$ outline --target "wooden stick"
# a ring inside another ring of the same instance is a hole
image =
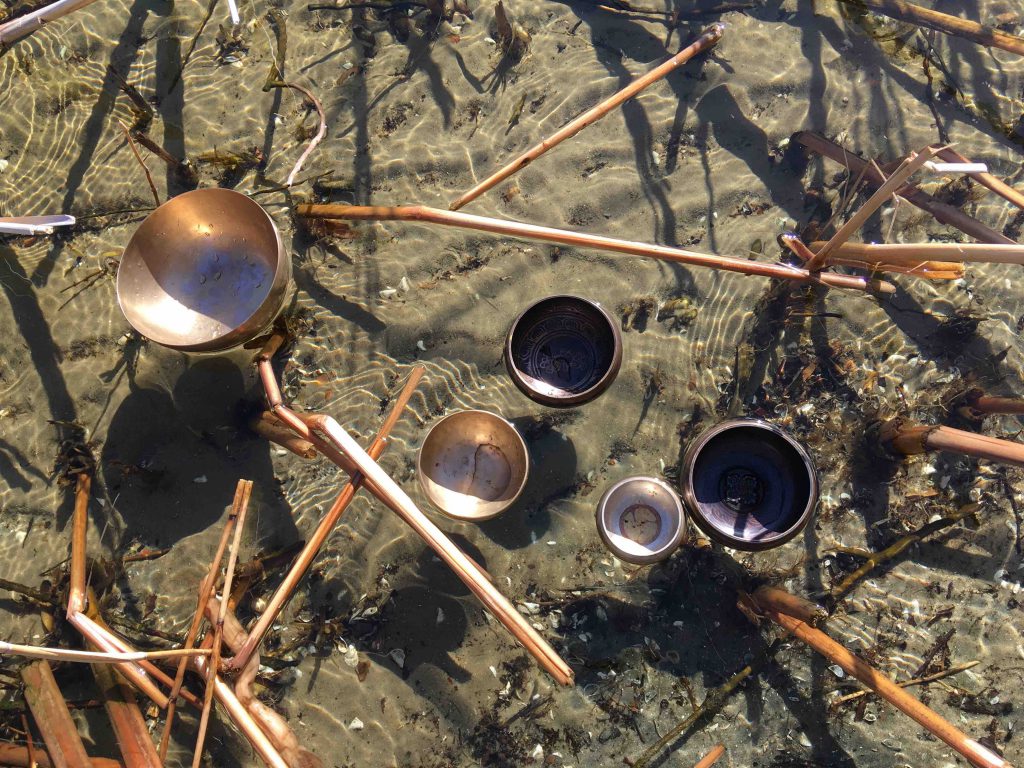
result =
[[[694,768],[709,768],[717,762],[725,753],[725,746],[722,744],[718,744],[703,758],[699,762],[695,764]]]
[[[91,768],[91,763],[48,662],[39,661],[22,668],[21,675],[25,688],[25,697],[49,754],[57,768]]]
[[[36,748],[31,751],[35,754],[30,755],[30,751],[27,745],[30,741],[24,746],[0,741],[0,765],[7,766],[13,766],[17,768],[31,768],[33,764],[39,768],[55,768],[56,764],[45,750]],[[91,768],[125,768],[121,761],[107,758],[91,757],[90,762]]]
[[[896,684],[889,678],[853,654],[826,634],[795,618],[762,605],[764,614],[785,630],[840,667],[849,675],[854,677],[878,695],[906,714],[927,730],[947,744],[978,768],[1011,768],[1009,763],[969,737]]]
[[[196,611],[186,637],[184,648],[193,648],[205,613],[205,607],[216,587],[217,579],[230,534],[237,519],[230,515],[224,528],[215,555],[204,580],[200,585]],[[171,730],[176,710],[177,699],[182,687],[188,659],[180,661],[168,699],[167,713],[159,747],[159,754],[161,761],[166,758]]]
[[[244,668],[289,600],[339,519],[363,483],[363,476],[356,473],[344,487],[293,564],[256,623],[249,632],[245,642],[233,658],[222,663],[225,670],[240,670]],[[426,370],[424,366],[418,364],[413,369],[406,383],[394,403],[388,416],[380,428],[367,453],[376,462],[387,447],[389,434],[397,423]]]
[[[82,472],[77,475],[72,527],[72,534],[69,581],[68,618],[74,613],[84,611],[86,606],[86,591],[87,569],[86,560],[88,517],[88,504],[91,488],[91,475],[87,472]]]
[[[964,399],[967,407],[981,416],[989,414],[1024,415],[1024,400],[1013,398],[990,396],[986,395],[980,390],[974,389],[965,394]]]
[[[714,46],[724,34],[725,25],[718,23],[708,28],[695,42],[680,51],[667,61],[631,83],[610,97],[571,121],[553,135],[531,148],[507,165],[493,174],[451,203],[449,209],[454,211],[459,209],[499,183],[521,170],[549,150],[575,135],[654,83],[663,78],[696,55]]]
[[[948,528],[976,512],[979,507],[975,504],[969,504],[948,515],[928,523],[917,530],[900,538],[879,552],[868,554],[866,561],[854,571],[849,574],[831,590],[831,600],[838,601],[851,591],[855,585],[877,567],[891,560],[916,543],[937,532]]]
[[[25,733],[27,754],[29,768],[38,768],[38,763],[36,757],[33,737],[28,719],[24,711],[20,715],[20,719],[24,733]]]
[[[135,158],[143,170],[155,201],[157,207],[161,206],[161,201],[151,174],[149,169],[140,154],[137,148],[134,140],[128,127],[124,122],[119,120],[119,124],[123,131],[127,142]]]
[[[984,46],[998,48],[1024,56],[1024,39],[980,23],[963,19],[899,0],[839,0],[849,5],[862,9],[867,9],[892,18],[936,30],[942,33],[965,38]]]
[[[153,744],[144,718],[129,686],[121,680],[109,666],[97,664],[91,667],[105,704],[105,708],[112,725],[126,768],[162,768],[162,763]]]
[[[848,275],[816,273],[786,264],[766,263],[702,253],[675,248],[545,227],[524,223],[418,206],[381,207],[371,206],[352,206],[336,204],[318,205],[303,204],[296,207],[297,215],[313,218],[370,220],[394,220],[426,222],[573,246],[586,247],[627,254],[650,257],[683,264],[716,268],[745,274],[868,291],[894,293],[896,288],[887,282]]]
[[[1016,244],[1013,240],[987,226],[953,206],[943,203],[912,185],[908,185],[896,193],[901,197],[930,214],[940,222],[956,228],[982,242],[993,243]],[[808,149],[843,165],[853,173],[863,173],[865,178],[875,185],[883,184],[884,179],[879,171],[865,160],[818,134],[811,132],[797,132],[793,138]]]
[[[814,272],[822,269],[830,252],[847,241],[867,220],[873,213],[892,197],[921,166],[938,152],[937,148],[927,147],[914,157],[906,159],[900,166],[850,218],[816,253],[814,258],[806,263],[808,270]]]
[[[881,426],[880,437],[883,445],[892,452],[905,455],[922,453],[932,450],[953,452],[988,460],[1024,466],[1024,444],[1002,439],[990,437],[946,426],[931,426],[906,423],[899,420],[893,420]]]
[[[0,25],[0,47],[5,47],[19,39],[40,29],[46,24],[71,13],[89,4],[95,0],[58,0],[46,6]]]
[[[261,437],[276,444],[305,459],[313,459],[318,455],[316,449],[310,442],[298,437],[284,425],[270,412],[265,411],[250,421],[250,428]]]
[[[836,252],[849,247],[850,243],[845,243],[832,253],[828,259],[828,265],[842,265],[877,271],[893,272],[936,280],[943,279],[948,280],[961,278],[965,271],[962,264],[952,262],[920,261],[904,264],[853,258],[838,257]],[[815,258],[815,252],[793,233],[784,233],[779,239],[781,244],[806,263]],[[824,245],[821,240],[814,243]]]
[[[936,673],[904,681],[897,681],[896,684],[902,688],[926,684],[952,676],[968,670],[978,665],[979,661],[975,660],[970,662],[954,666]],[[872,694],[872,690],[864,689],[839,697],[829,705],[835,707]]]
[[[237,521],[229,555],[223,590],[224,598],[221,603],[221,611],[214,629],[213,652],[210,660],[206,682],[206,690],[193,759],[192,768],[199,768],[201,762],[212,703],[218,680],[219,664],[224,618],[236,564],[239,545],[253,485],[252,481],[241,479],[237,485],[232,510],[229,519],[234,517]]]
[[[94,652],[14,644],[0,641],[0,654],[22,656],[28,658],[41,659],[59,662],[102,664],[122,664],[126,662],[186,657],[201,655],[209,655],[209,651],[197,649],[174,649],[154,651],[112,652]]]
[[[906,244],[846,243],[837,246],[827,258],[829,263],[836,263],[835,258],[853,259],[867,263],[882,262],[899,265],[912,265],[931,260],[941,260],[949,262],[1005,263],[1024,264],[1024,244],[953,243],[935,242]],[[820,253],[826,244],[815,240],[808,246],[812,252]]]

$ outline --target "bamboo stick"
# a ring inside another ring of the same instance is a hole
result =
[[[949,722],[898,686],[889,678],[853,654],[826,634],[793,617],[762,605],[764,614],[786,631],[840,667],[849,675],[855,678],[959,753],[977,768],[1011,768],[1009,763],[966,735]]]
[[[907,455],[922,453],[933,450],[954,452],[978,458],[1024,466],[1024,444],[974,433],[946,426],[931,426],[906,423],[896,419],[882,425],[880,432],[881,443],[891,452]]]
[[[941,260],[949,262],[964,262],[1024,264],[1024,245],[1017,244],[959,243],[934,242],[905,244],[901,243],[847,243],[837,246],[827,258],[829,264],[836,263],[836,257],[861,261],[869,263],[880,262],[899,265],[912,265],[931,260]],[[819,255],[825,244],[820,241],[813,241],[808,247]]]
[[[904,688],[921,685],[940,680],[955,675],[973,668],[978,665],[979,661],[975,660],[966,663],[954,666],[936,673],[908,680],[895,682],[899,687]],[[872,694],[873,690],[863,689],[840,697],[830,703],[830,707],[837,707],[844,704]]]
[[[25,698],[51,758],[57,768],[91,768],[91,763],[48,662],[37,661],[21,669],[21,675],[25,688]]]
[[[363,483],[363,475],[355,474],[343,488],[277,589],[255,625],[251,628],[245,641],[232,659],[223,662],[224,670],[240,670],[245,667],[253,653],[257,649],[311,565],[317,554],[345,510]],[[382,455],[388,444],[388,437],[401,416],[425,371],[425,366],[418,365],[414,368],[367,452],[375,462]]]
[[[1024,194],[992,174],[987,172],[972,172],[966,174],[976,181],[1018,207],[1024,210]],[[969,162],[967,159],[948,146],[939,150],[939,156],[946,160],[958,162]]]
[[[863,9],[867,9],[898,20],[926,27],[946,34],[965,38],[987,47],[994,47],[1024,56],[1024,39],[980,23],[964,19],[898,0],[839,0],[849,5]]]
[[[714,46],[724,34],[725,24],[717,23],[710,27],[695,41],[667,61],[568,123],[554,134],[528,150],[511,162],[472,188],[450,204],[449,209],[455,211],[472,201],[493,187],[521,170],[549,150],[575,135],[654,83],[663,78],[696,55]]]
[[[205,607],[215,589],[220,568],[230,535],[235,523],[235,518],[229,515],[227,523],[224,527],[215,555],[204,580],[200,585],[196,611],[186,637],[184,648],[193,648],[205,613]],[[160,760],[165,760],[172,726],[175,715],[178,695],[181,690],[188,661],[186,657],[179,663],[168,699],[167,713],[159,747]]]
[[[867,220],[874,212],[890,199],[921,166],[937,154],[938,149],[929,146],[915,156],[904,161],[901,165],[850,218],[816,253],[814,258],[806,263],[807,270],[814,272],[822,269],[831,251],[846,242]]]
[[[563,230],[524,223],[418,206],[381,207],[332,204],[318,205],[303,204],[296,207],[297,214],[308,218],[417,221],[458,227],[529,239],[648,257],[696,266],[704,266],[752,275],[868,291],[894,293],[895,287],[885,281],[830,273],[815,273],[787,264],[765,263],[607,237]]]
[[[252,481],[241,479],[237,483],[233,506],[229,519],[236,519],[234,536],[229,553],[223,590],[224,598],[221,603],[221,612],[214,627],[213,644],[213,652],[211,656],[206,679],[206,689],[192,764],[192,768],[199,768],[201,762],[212,704],[218,679],[221,644],[225,614],[238,554],[239,545],[253,485]]]
[[[172,649],[156,651],[112,652],[95,652],[14,644],[0,641],[0,655],[14,655],[30,658],[61,662],[100,664],[121,664],[138,661],[185,657],[201,655],[210,655],[208,651],[197,649]]]
[[[15,41],[36,31],[46,24],[71,13],[89,4],[95,0],[58,0],[53,3],[0,25],[0,48],[8,46]]]
[[[30,751],[27,746],[23,746],[6,742],[0,742],[0,766],[11,766],[15,768],[32,768],[33,764],[37,768],[56,768],[56,764],[45,750],[37,747],[32,750],[34,754],[30,757]],[[120,760],[96,757],[90,757],[90,768],[126,768]]]
[[[930,214],[940,222],[956,228],[977,240],[988,243],[1016,244],[1013,240],[987,226],[956,208],[941,202],[909,183],[897,192],[899,196]],[[879,185],[885,182],[878,169],[863,159],[820,135],[812,132],[797,132],[793,138],[808,149],[832,160],[844,166],[853,173],[860,173],[873,184]]]
[[[703,758],[695,764],[694,768],[709,768],[717,762],[725,753],[725,746],[722,744],[718,744]]]
[[[92,666],[92,670],[103,699],[106,711],[114,731],[126,768],[162,768],[162,762],[150,737],[146,722],[131,690],[108,666],[97,664]]]

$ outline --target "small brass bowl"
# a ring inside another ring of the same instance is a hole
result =
[[[818,481],[813,461],[804,447],[779,427],[757,419],[734,419],[717,424],[701,434],[687,448],[683,456],[682,494],[696,525],[712,539],[725,546],[744,551],[760,551],[780,546],[798,535],[811,519],[818,497]]]
[[[117,277],[117,294],[120,307],[131,326],[144,336],[164,346],[184,351],[205,352],[222,351],[254,339],[272,322],[282,308],[291,276],[291,263],[272,218],[248,196],[227,189],[210,188],[191,191],[172,198],[152,212],[137,229],[123,253]]]
[[[454,412],[443,418],[432,427],[424,440],[417,457],[417,473],[420,484],[430,501],[449,517],[460,520],[478,522],[493,518],[508,508],[521,494],[526,484],[529,467],[529,456],[525,442],[512,424],[498,415],[480,410]]]
[[[507,335],[504,354],[507,370],[515,385],[528,397],[536,402],[553,407],[572,407],[591,401],[602,393],[612,384],[620,368],[622,356],[622,340],[618,325],[597,302],[571,295],[557,295],[542,299],[529,307],[515,320]]]
[[[597,507],[597,528],[606,546],[619,559],[635,564],[646,565],[666,559],[686,540],[686,517],[683,505],[677,493],[666,483],[654,477],[635,476],[623,479],[612,485],[603,495]]]

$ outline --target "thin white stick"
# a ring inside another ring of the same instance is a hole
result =
[[[19,39],[36,31],[48,23],[71,13],[89,4],[95,0],[59,0],[49,5],[0,25],[0,45],[8,45]]]
[[[227,0],[228,4],[229,12],[231,20],[233,25],[237,25],[240,24],[240,17],[238,9],[235,0]]]
[[[208,649],[178,649],[144,652],[92,652],[64,649],[60,649],[16,644],[0,641],[0,655],[10,655],[64,662],[115,664],[185,656],[207,656],[212,652]]]
[[[76,221],[73,216],[61,215],[52,215],[48,216],[6,217],[0,217],[0,233],[28,236],[42,234],[52,234],[56,227],[73,225]]]
[[[938,173],[961,173],[965,174],[976,173],[988,173],[988,167],[985,163],[955,162],[937,162],[929,161],[924,163],[924,167],[933,172]]]
[[[297,174],[298,174],[307,158],[326,135],[327,128],[324,110],[320,102],[314,94],[302,86],[292,83],[285,83],[285,86],[298,91],[306,96],[313,104],[318,114],[320,123],[318,131],[296,162],[286,181],[285,187],[291,187]]]

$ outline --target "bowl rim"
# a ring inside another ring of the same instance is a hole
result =
[[[154,216],[164,208],[181,199],[200,194],[207,196],[214,194],[244,199],[249,204],[255,206],[270,226],[276,242],[278,257],[275,272],[266,292],[255,309],[248,317],[229,332],[204,342],[184,344],[174,343],[143,332],[132,319],[139,314],[131,309],[122,292],[122,272],[119,267],[115,281],[115,293],[119,308],[131,328],[145,338],[167,348],[185,352],[223,352],[245,342],[247,334],[238,331],[250,323],[264,308],[267,302],[272,299],[281,280],[282,272],[291,270],[290,253],[285,249],[280,231],[273,218],[264,207],[250,197],[235,190],[218,187],[205,187],[188,191],[170,198],[151,211],[133,232],[122,252],[122,262],[135,240],[146,227],[151,225]],[[283,307],[286,290],[281,290],[281,302]],[[259,328],[257,334],[264,329]]]
[[[512,422],[499,414],[482,409],[472,408],[452,411],[438,420],[431,426],[422,440],[416,454],[416,472],[418,484],[431,505],[446,517],[463,522],[482,522],[493,519],[508,510],[522,495],[530,476],[531,458],[528,447],[522,435]],[[445,422],[453,418],[468,415],[466,414],[482,415],[501,422],[516,436],[516,441],[522,452],[524,459],[524,468],[522,480],[512,496],[493,512],[483,515],[462,515],[452,512],[441,506],[427,487],[426,480],[427,474],[423,467],[423,451],[435,430]]]
[[[622,335],[614,319],[598,301],[574,294],[560,293],[543,297],[531,303],[518,314],[507,332],[504,347],[504,360],[507,372],[515,385],[522,393],[535,402],[552,407],[572,407],[584,404],[595,399],[611,386],[617,375],[621,366],[623,351]],[[596,310],[604,320],[612,334],[613,352],[609,366],[599,380],[586,390],[563,397],[555,397],[539,393],[530,383],[534,379],[513,364],[512,348],[515,335],[526,315],[540,305],[554,300],[569,300],[582,303]]]
[[[688,515],[686,507],[681,498],[679,493],[672,485],[657,477],[646,475],[630,475],[615,482],[604,491],[595,509],[595,519],[598,532],[605,546],[616,558],[635,565],[648,565],[668,559],[686,541]],[[604,522],[604,515],[608,502],[613,494],[622,487],[636,482],[653,483],[667,492],[673,501],[678,513],[678,524],[677,529],[667,543],[660,549],[648,555],[632,556],[623,556],[610,540]]]
[[[759,418],[743,417],[725,420],[706,429],[687,446],[682,462],[683,470],[680,477],[680,491],[695,525],[712,540],[727,547],[742,551],[762,551],[778,547],[790,541],[803,531],[816,509],[819,493],[819,480],[815,463],[804,445],[779,426]],[[713,438],[726,431],[738,428],[755,428],[764,430],[778,436],[796,452],[808,473],[809,485],[808,501],[794,523],[779,533],[757,540],[746,539],[726,533],[715,526],[703,515],[693,490],[693,475],[697,457],[701,451]]]

